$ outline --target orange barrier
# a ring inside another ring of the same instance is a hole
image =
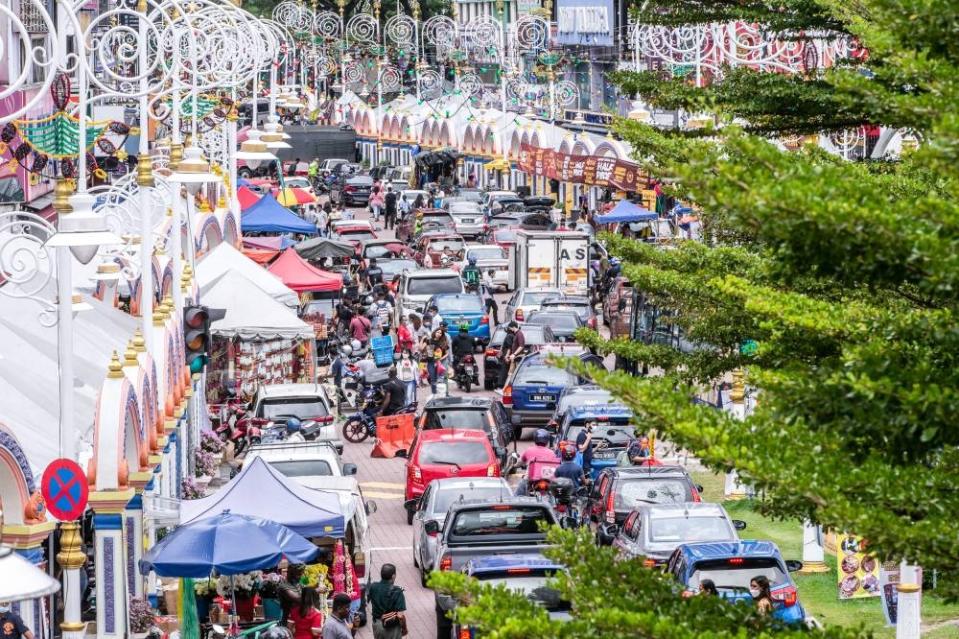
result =
[[[371,453],[371,457],[391,458],[396,456],[397,451],[410,449],[415,431],[414,424],[414,417],[412,413],[376,418],[376,425],[377,438]]]

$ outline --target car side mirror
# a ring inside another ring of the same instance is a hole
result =
[[[409,512],[415,512],[419,507],[420,501],[419,497],[414,499],[408,500],[404,502],[404,508]]]
[[[434,520],[430,520],[425,523],[424,528],[425,532],[429,535],[439,534],[440,530],[439,522]]]
[[[704,489],[703,485],[699,484],[695,485],[696,488],[698,493],[700,493],[701,496],[704,491]]]
[[[745,530],[747,527],[747,523],[742,520],[732,520],[733,528],[738,531]]]
[[[788,572],[797,572],[801,570],[803,566],[802,562],[798,560],[786,560],[785,563]]]
[[[378,507],[376,502],[372,500],[368,500],[365,504],[365,510],[367,515],[372,515],[377,511]]]
[[[407,458],[409,452],[405,449],[400,449],[396,451],[395,456],[401,458]]]
[[[350,463],[345,463],[343,466],[343,475],[348,476],[356,475],[358,469],[356,464]]]

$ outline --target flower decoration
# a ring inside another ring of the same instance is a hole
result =
[[[224,444],[213,431],[205,430],[200,433],[200,448],[204,451],[215,454],[222,452]]]
[[[243,597],[251,597],[256,590],[262,575],[261,571],[254,571],[247,573],[243,573],[231,576],[222,575],[217,579],[216,590],[218,594],[224,597],[232,596]]]
[[[134,597],[129,600],[129,614],[130,630],[135,633],[143,633],[149,631],[154,624],[155,618],[153,611],[149,604],[145,600]]]

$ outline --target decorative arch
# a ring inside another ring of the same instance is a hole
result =
[[[558,150],[559,153],[568,154],[572,154],[572,149],[569,138],[564,138],[559,147]]]
[[[586,140],[580,139],[576,140],[572,147],[572,154],[579,155],[592,155],[595,147],[587,138]]]
[[[604,158],[617,159],[621,159],[620,152],[612,142],[607,140],[604,140],[596,145],[593,155]]]
[[[448,120],[444,120],[441,127],[441,132],[439,141],[441,146],[452,146],[453,144],[452,140],[453,138],[450,131],[450,124]]]
[[[497,154],[497,137],[491,126],[484,126],[482,129],[482,147],[485,155],[493,156]]]
[[[169,296],[172,296],[173,278],[173,272],[172,263],[167,263],[163,270],[163,272],[160,284],[157,288],[159,301]]]
[[[197,257],[200,257],[219,245],[223,240],[223,234],[219,222],[215,216],[211,214],[204,217],[196,232],[195,248]]]
[[[39,495],[28,459],[13,432],[0,422],[0,505],[3,509],[5,525],[28,525],[40,523],[46,519],[42,499]]]
[[[519,155],[522,142],[522,136],[520,130],[514,130],[511,135],[510,144],[509,154],[511,158],[517,158]]]
[[[241,240],[238,226],[236,218],[232,211],[227,213],[223,220],[223,238],[228,244],[235,247],[239,247]]]
[[[139,416],[140,408],[136,392],[126,376],[114,377],[111,370],[101,388],[97,401],[96,419],[94,426],[94,451],[88,467],[88,480],[95,491],[123,490],[129,487],[129,475],[131,465],[138,470],[147,470],[149,448],[144,438]]]

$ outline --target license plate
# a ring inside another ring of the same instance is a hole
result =
[[[616,457],[617,453],[613,452],[597,452],[593,454],[595,459],[612,459]]]
[[[471,224],[475,221],[472,219],[462,219],[461,222],[461,224]]]
[[[542,402],[551,403],[556,401],[556,396],[551,394],[531,394],[531,401],[538,402]]]

